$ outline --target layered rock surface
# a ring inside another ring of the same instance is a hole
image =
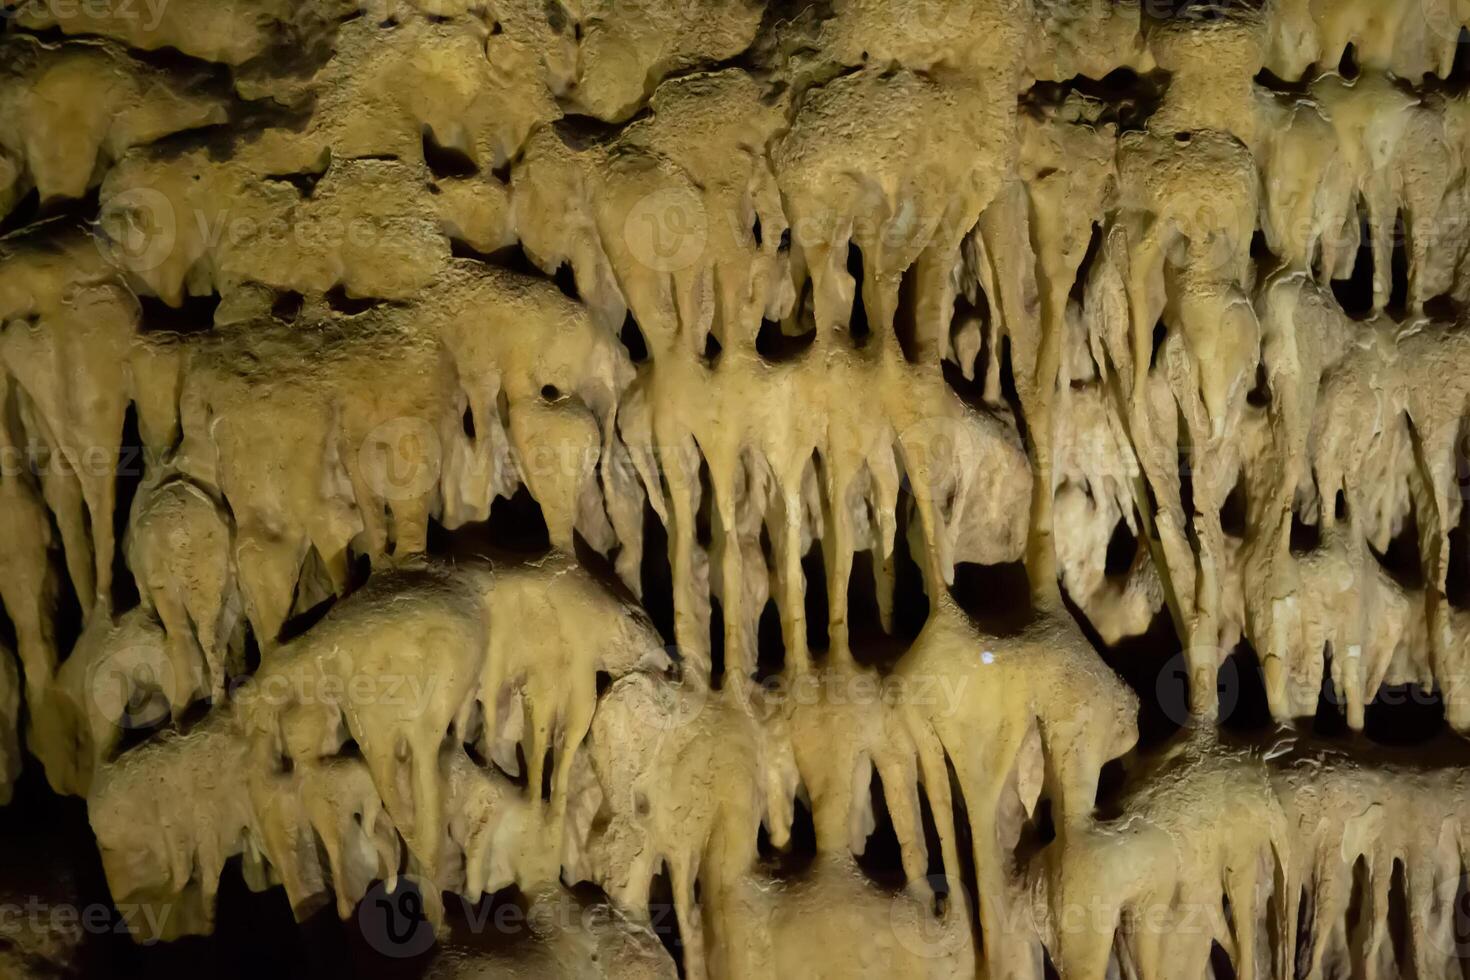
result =
[[[456,928],[456,901],[510,894],[553,924],[524,945],[482,959],[445,942],[433,975],[822,976],[1454,976],[1463,952],[1465,753],[1451,734],[1419,754],[1378,748],[1360,734],[1384,691],[1431,691],[1449,729],[1470,730],[1470,561],[1463,515],[1470,358],[1465,327],[1470,9],[1454,0],[1146,4],[1068,0],[840,0],[819,4],[405,0],[61,3],[7,2],[0,51],[0,707],[0,782],[38,765],[54,791],[84,797],[113,899],[155,912],[146,939],[211,932],[226,877],[282,891],[298,919],[327,904],[346,920],[413,894],[431,940]],[[1162,688],[1127,657],[1171,629],[1190,694],[1167,732],[1139,732]],[[1249,736],[1226,732],[1242,672],[1258,678],[1270,722]],[[1339,703],[1346,735],[1308,736],[1325,703]]]

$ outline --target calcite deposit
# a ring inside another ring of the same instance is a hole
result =
[[[247,887],[306,924],[334,918],[381,962],[421,961],[425,976],[1175,978],[1462,977],[1470,941],[1470,333],[1470,2],[1442,0],[0,0],[0,797],[23,809],[48,792],[82,798],[110,899],[139,944],[220,931],[224,894]],[[0,972],[99,975],[74,934],[0,918]]]

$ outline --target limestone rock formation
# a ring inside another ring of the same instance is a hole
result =
[[[1435,0],[0,0],[0,795],[18,812],[53,792],[84,800],[98,864],[129,943],[223,933],[234,891],[256,891],[315,932],[326,911],[379,966],[412,960],[432,977],[1462,977],[1470,945],[1470,523],[1470,3]],[[91,975],[98,933],[0,915],[0,972]]]

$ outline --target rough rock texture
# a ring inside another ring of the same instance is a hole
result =
[[[432,955],[429,976],[1445,977],[1462,975],[1470,844],[1466,750],[1452,733],[1414,750],[1386,698],[1411,690],[1457,734],[1470,734],[1470,541],[1463,505],[1470,453],[1470,7],[1461,0],[1266,0],[1225,4],[1118,0],[365,0],[3,0],[0,65],[0,793],[35,765],[55,792],[84,797],[109,888],[145,940],[211,933],[225,883],[280,889],[298,920],[331,906],[386,957]],[[65,970],[74,936],[0,929],[0,964]],[[491,907],[526,917],[522,940],[491,951],[457,943],[468,910]],[[1153,659],[1163,635],[1189,693],[1171,705]],[[426,934],[373,917],[403,906]],[[1259,725],[1235,710],[1258,689]]]

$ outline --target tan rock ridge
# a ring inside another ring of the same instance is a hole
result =
[[[298,922],[329,908],[375,957],[425,961],[429,976],[1451,977],[1464,972],[1470,553],[1463,505],[1470,431],[1468,5],[1461,0],[836,0],[807,4],[737,0],[8,1],[0,10],[0,795],[36,807],[28,766],[56,793],[83,797],[112,901],[140,912],[140,941],[210,934],[236,875],[256,893],[279,888]],[[76,972],[76,941],[39,928],[15,933],[0,963]]]

